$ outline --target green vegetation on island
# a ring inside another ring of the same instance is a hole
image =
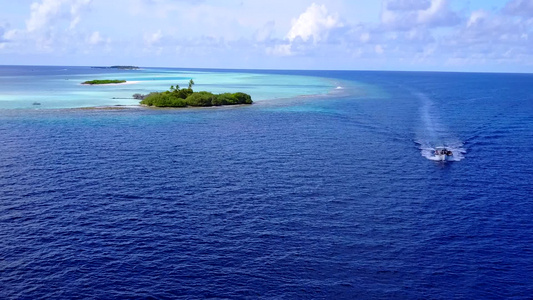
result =
[[[191,78],[187,88],[180,89],[178,85],[170,87],[170,90],[163,92],[155,92],[145,95],[135,94],[133,97],[140,100],[142,105],[159,107],[185,107],[189,106],[194,107],[203,107],[227,105],[252,104],[253,102],[250,95],[241,92],[233,93],[214,94],[210,92],[203,91],[199,92],[195,92],[191,89],[195,82]]]
[[[135,70],[140,69],[139,67],[135,66],[111,66],[110,68],[114,69],[131,70]]]
[[[109,84],[113,84],[124,83],[127,81],[125,80],[94,80],[90,81],[86,81],[81,84],[94,85]]]
[[[90,68],[101,69],[113,69],[130,70],[136,70],[140,69],[139,67],[135,66],[113,66],[109,67],[92,67]]]

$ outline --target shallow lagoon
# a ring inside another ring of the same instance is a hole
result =
[[[216,93],[231,92],[242,92],[250,94],[254,101],[259,101],[310,95],[322,95],[327,94],[336,87],[335,82],[330,79],[315,76],[291,75],[260,73],[253,73],[249,71],[227,70],[190,70],[154,68],[135,70],[98,69],[86,67],[36,67],[26,66],[10,72],[9,67],[0,67],[0,81],[4,84],[0,85],[0,109],[20,108],[48,109],[122,105],[137,105],[139,101],[131,98],[134,93],[146,94],[155,91],[163,91],[168,90],[170,86],[178,84],[182,87],[186,87],[189,80],[193,79],[195,83],[194,90],[199,91],[204,90]],[[115,79],[126,80],[133,84],[115,85],[80,85],[85,81],[96,79]]]

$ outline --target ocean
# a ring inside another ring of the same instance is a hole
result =
[[[475,299],[530,299],[533,294],[533,74],[342,71],[202,70],[149,68],[133,71],[80,67],[0,66],[0,299]],[[168,89],[171,84],[184,87],[189,79],[195,79],[195,90],[248,92],[255,101],[254,105],[213,108],[153,109],[136,107],[130,95]],[[104,78],[129,80],[135,84],[110,86],[81,86],[81,81]],[[446,146],[454,152],[454,161],[434,161],[432,153],[436,146]]]

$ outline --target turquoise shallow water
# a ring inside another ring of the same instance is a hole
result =
[[[477,74],[397,72],[286,71],[221,71],[205,74],[213,88],[247,88],[262,99],[252,105],[195,109],[52,109],[38,108],[0,109],[0,299],[488,299],[530,299],[533,292],[533,172],[533,74]],[[18,84],[18,88],[0,86],[5,91],[42,94],[54,84],[32,85],[36,82],[56,82],[58,90],[80,91],[77,83],[101,73],[79,75],[72,85],[54,79],[60,68],[0,67],[3,76]],[[432,161],[427,152],[442,144],[454,149],[461,159],[447,163]],[[76,99],[94,105],[99,103],[92,93]],[[130,75],[136,79],[149,78],[150,70]],[[284,97],[307,90],[315,96]],[[121,90],[110,86],[102,95],[112,95]],[[55,98],[50,93],[50,101],[62,104],[70,98]],[[100,101],[109,106],[108,97]],[[267,87],[265,81],[278,84]]]
[[[244,92],[250,94],[254,101],[258,101],[309,95],[321,95],[326,94],[336,87],[336,82],[326,78],[315,76],[272,74],[233,70],[193,70],[144,68],[140,70],[130,70],[98,69],[86,67],[33,67],[29,66],[16,68],[0,67],[0,109],[27,108],[51,109],[122,105],[137,105],[139,101],[132,99],[132,95],[136,93],[146,94],[151,92],[168,90],[170,86],[178,84],[182,87],[186,87],[189,80],[193,79],[196,84],[193,88],[198,91],[204,90],[216,93],[231,92]],[[126,80],[131,84],[117,85],[81,85],[82,82],[96,79],[117,79]],[[39,106],[32,105],[37,102]]]

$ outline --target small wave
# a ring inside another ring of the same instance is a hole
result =
[[[337,86],[335,89],[339,90],[344,88],[341,86]]]

